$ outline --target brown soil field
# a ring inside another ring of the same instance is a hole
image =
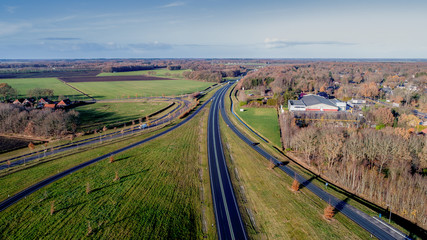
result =
[[[6,79],[11,78],[43,78],[58,77],[62,78],[63,76],[64,78],[71,77],[94,77],[100,73],[100,71],[91,71],[87,70],[89,71],[65,71],[61,72],[61,71],[46,72],[26,73],[0,73],[0,79],[2,78]]]
[[[100,82],[119,81],[138,81],[159,80],[173,80],[175,79],[158,77],[143,75],[139,75],[137,76],[110,76],[98,77],[94,76],[74,77],[60,77],[60,79],[66,82]]]

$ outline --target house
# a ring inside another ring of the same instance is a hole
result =
[[[347,104],[336,99],[332,100],[316,95],[309,94],[311,95],[305,95],[299,100],[289,100],[288,103],[289,111],[345,111],[346,109]]]
[[[60,108],[65,108],[71,105],[72,103],[69,99],[65,99],[61,101],[56,105],[56,106]]]
[[[38,101],[37,108],[42,108],[46,106],[44,105],[50,104],[54,104],[54,102],[46,98],[42,98]]]
[[[54,103],[50,104],[45,104],[44,105],[43,104],[44,108],[55,109],[56,108],[56,104]]]
[[[17,100],[13,101],[13,104],[22,104],[23,99],[15,99]]]
[[[33,98],[26,98],[28,99],[24,99],[22,103],[22,105],[29,107],[32,107],[35,102],[35,99]]]

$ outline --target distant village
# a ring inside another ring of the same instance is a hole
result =
[[[41,98],[37,101],[36,99],[32,97],[33,98],[23,98],[17,99],[12,102],[12,104],[19,105],[26,107],[28,107],[40,109],[54,109],[52,110],[59,109],[66,109],[74,107],[78,105],[80,105],[78,101],[73,102],[67,98],[60,101],[54,101],[50,100],[47,98]]]

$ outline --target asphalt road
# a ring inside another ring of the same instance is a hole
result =
[[[212,100],[212,104],[209,115],[208,124],[208,153],[211,189],[216,222],[217,231],[219,239],[247,239],[246,233],[236,200],[226,164],[224,155],[219,127],[219,105],[230,85],[229,84],[218,91],[219,94]]]
[[[170,128],[162,132],[148,138],[132,144],[123,148],[117,150],[88,161],[69,169],[50,177],[35,184],[1,202],[0,203],[0,212],[6,209],[23,198],[27,196],[41,188],[62,178],[72,173],[92,164],[104,159],[108,158],[109,156],[117,154],[135,147],[145,143],[168,133],[183,125],[190,120],[200,112],[211,100],[208,100],[200,107],[196,110],[189,116],[181,122]],[[214,94],[213,98],[216,98],[221,90],[220,90]]]
[[[0,161],[0,170],[19,165],[23,164],[45,157],[77,148],[97,143],[104,141],[113,139],[121,137],[138,132],[144,130],[144,129],[139,129],[139,126],[135,126],[129,129],[128,129],[122,133],[121,131],[117,131],[110,133],[89,138],[57,146],[51,151],[38,150],[37,152],[25,154],[11,158]],[[145,129],[154,127],[162,124],[176,118],[181,114],[178,110],[182,106],[187,106],[191,103],[185,100],[183,101],[178,101],[178,99],[168,98],[164,98],[167,100],[177,102],[176,106],[167,114],[159,118],[152,121],[150,126]],[[11,162],[10,166],[6,164],[9,160]]]
[[[224,106],[224,101],[220,101],[220,108],[222,117],[230,129],[246,143],[265,158],[270,161],[272,161],[283,171],[292,177],[296,177],[297,181],[303,185],[303,186],[311,191],[323,200],[329,203],[339,211],[376,237],[379,239],[389,240],[387,239],[410,239],[410,238],[398,230],[390,226],[382,221],[372,217],[352,206],[345,201],[338,199],[317,186],[297,173],[291,168],[283,164],[273,156],[265,151],[260,146],[256,145],[237,129],[235,125],[231,122],[226,113]],[[231,101],[231,95],[229,95],[230,99]],[[231,113],[232,112],[232,105],[231,108]]]

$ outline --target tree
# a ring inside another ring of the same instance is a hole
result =
[[[6,100],[10,98],[18,96],[17,95],[17,91],[9,85],[6,83],[0,83],[0,95],[1,95],[3,100]]]
[[[374,110],[373,114],[374,114],[377,124],[383,124],[391,127],[394,121],[394,117],[390,109],[388,108],[379,108],[375,110]]]
[[[329,204],[328,205],[324,210],[324,217],[329,220],[332,219],[335,214],[335,208]]]
[[[297,178],[295,178],[292,185],[292,190],[294,191],[298,191],[300,186],[299,182],[295,179]]]
[[[121,179],[120,178],[117,171],[115,171],[115,179],[114,177],[113,181],[117,181]]]
[[[359,92],[362,96],[367,97],[377,97],[379,94],[379,89],[376,83],[374,82],[370,82],[368,83],[364,83],[360,85]]]
[[[415,127],[419,126],[420,120],[419,118],[412,114],[403,114],[399,117],[398,121],[400,126],[401,125],[403,127],[405,126],[412,127],[416,128]]]
[[[51,201],[50,215],[53,215],[55,212],[55,204],[54,206],[55,202],[56,201]]]

